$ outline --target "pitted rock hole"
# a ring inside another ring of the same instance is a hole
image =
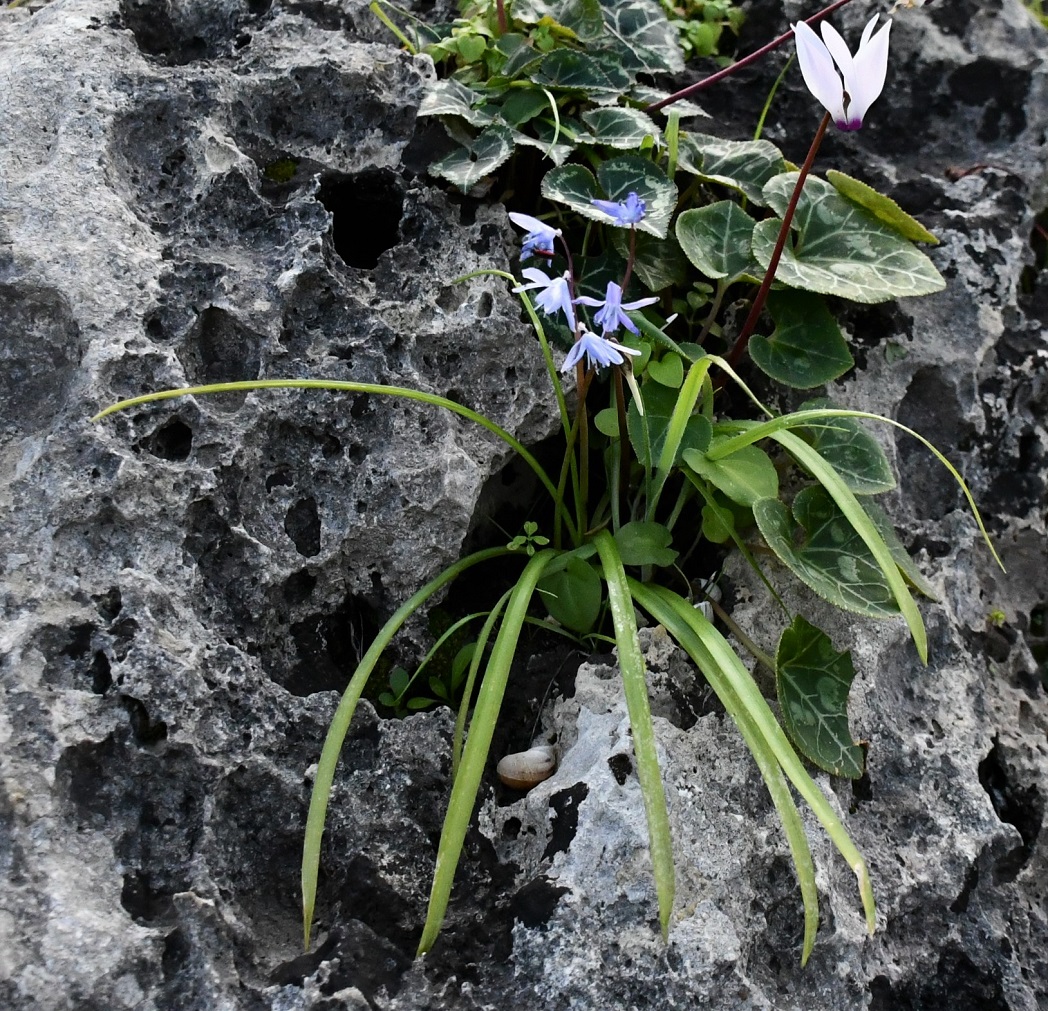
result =
[[[156,457],[173,462],[185,461],[191,453],[193,440],[193,433],[191,428],[177,417],[167,422],[150,435],[134,444],[136,449],[142,448]]]
[[[403,210],[403,194],[394,175],[386,171],[364,173],[351,177],[331,177],[322,184],[318,198],[332,216],[332,238],[336,252],[348,266],[369,270],[376,268],[381,253],[394,247],[399,240],[399,228]]]
[[[242,26],[266,14],[273,0],[121,0],[120,9],[124,23],[132,33],[141,51],[167,65],[180,66],[199,60],[226,56],[243,46],[249,37],[242,33]]]
[[[212,305],[201,312],[187,337],[178,356],[192,385],[229,382],[258,378],[261,364],[261,337],[241,324],[232,314]],[[227,399],[213,402],[219,406],[229,407]]]
[[[306,557],[313,557],[319,554],[321,549],[321,522],[316,501],[312,496],[297,501],[289,508],[285,517],[284,530],[293,541],[298,553]]]
[[[1036,785],[1023,785],[1015,781],[1015,771],[1007,761],[999,741],[995,741],[993,748],[979,765],[979,780],[989,797],[1000,821],[1013,825],[1018,831],[1023,843],[998,862],[994,870],[999,882],[1012,882],[1029,859],[1041,831],[1044,812],[1044,800]]]

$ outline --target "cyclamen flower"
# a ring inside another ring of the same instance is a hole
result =
[[[631,226],[641,221],[645,215],[646,203],[632,190],[627,196],[625,201],[621,202],[594,199],[590,202],[600,210],[614,218],[616,224],[624,226]]]
[[[865,27],[854,58],[840,34],[828,22],[822,22],[822,41],[806,23],[800,22],[793,26],[800,66],[806,84],[813,95],[831,115],[838,129],[851,131],[861,128],[867,110],[880,94],[885,82],[888,54],[890,20],[874,35],[873,30],[878,18],[876,14]]]
[[[586,355],[590,368],[606,367],[612,365],[621,365],[624,361],[623,354],[636,356],[642,352],[624,346],[594,333],[583,326],[581,336],[569,351],[561,368],[561,372],[569,372]]]
[[[525,268],[522,273],[531,283],[521,285],[513,289],[513,294],[536,289],[541,289],[535,300],[536,305],[548,315],[554,316],[559,309],[564,312],[569,327],[573,332],[576,328],[576,320],[572,303],[568,272],[557,278],[551,278],[539,268]]]
[[[582,296],[576,299],[576,303],[601,307],[594,317],[594,321],[603,328],[604,333],[615,332],[621,325],[634,334],[639,334],[638,328],[626,314],[626,310],[635,310],[654,303],[658,301],[657,297],[650,297],[623,304],[622,300],[623,290],[616,282],[608,282],[605,300],[601,301],[588,296]]]
[[[522,261],[537,253],[553,255],[553,240],[562,234],[561,230],[554,229],[538,219],[526,214],[510,211],[508,215],[513,224],[526,230],[528,234],[524,237],[520,260]]]

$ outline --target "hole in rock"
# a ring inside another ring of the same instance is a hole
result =
[[[1044,803],[1041,794],[1036,785],[1024,786],[1014,781],[1014,771],[1010,768],[998,739],[992,749],[979,765],[979,781],[989,796],[995,811],[1002,822],[1013,825],[1018,831],[1023,844],[997,862],[995,869],[999,881],[1006,882],[1013,881],[1029,858],[1039,835],[1043,821]]]
[[[348,266],[369,270],[376,267],[381,254],[399,242],[399,228],[403,210],[403,196],[395,176],[391,172],[377,171],[351,176],[331,176],[320,185],[319,200],[332,216],[332,238],[336,252]]]
[[[552,916],[561,896],[569,892],[569,888],[552,884],[547,878],[541,877],[528,883],[518,890],[511,900],[511,908],[515,919],[526,927],[535,928],[544,926]]]
[[[321,522],[316,501],[312,496],[297,501],[287,510],[284,523],[284,530],[294,543],[298,553],[306,557],[313,557],[321,552]]]
[[[553,811],[550,839],[543,854],[543,860],[552,859],[557,852],[567,852],[576,834],[578,827],[578,807],[588,795],[589,789],[585,783],[578,783],[551,796],[549,804]]]
[[[169,421],[150,435],[135,444],[135,448],[143,448],[153,455],[166,460],[177,462],[187,459],[192,449],[193,435],[192,429],[177,417]]]

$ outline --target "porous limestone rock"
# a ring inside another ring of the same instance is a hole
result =
[[[545,438],[555,420],[538,350],[501,280],[451,281],[479,267],[508,267],[512,245],[503,209],[451,194],[421,174],[429,153],[413,115],[432,67],[391,47],[361,0],[58,0],[38,10],[0,11],[0,439],[4,621],[0,634],[0,1005],[19,1010],[258,1011],[654,1008],[1029,1011],[1048,1004],[1043,821],[1048,764],[1044,650],[1048,277],[1034,269],[1033,219],[1048,203],[1046,36],[1016,0],[959,0],[896,13],[888,86],[860,134],[832,134],[819,158],[888,191],[943,239],[930,253],[949,283],[936,297],[842,313],[860,369],[828,392],[843,404],[896,416],[937,443],[967,475],[1009,570],[996,570],[957,491],[921,449],[893,432],[879,432],[901,475],[889,506],[943,602],[925,606],[932,662],[922,668],[900,625],[851,621],[795,590],[789,601],[856,654],[853,730],[870,743],[869,775],[858,783],[818,778],[869,860],[879,903],[878,933],[866,937],[852,874],[812,823],[823,923],[809,967],[799,968],[800,902],[784,838],[752,760],[709,691],[657,628],[643,633],[678,863],[678,899],[668,945],[661,941],[625,708],[613,666],[542,656],[516,671],[497,744],[528,747],[546,685],[557,683],[540,722],[560,752],[557,774],[521,799],[486,781],[442,937],[426,960],[414,961],[447,789],[452,716],[445,710],[387,721],[362,702],[332,794],[314,949],[301,952],[298,858],[311,777],[337,696],[377,621],[460,553],[507,455],[501,443],[455,416],[373,395],[270,392],[184,399],[88,424],[90,414],[119,398],[169,386],[285,376],[393,383],[439,393],[485,412],[528,444]],[[799,161],[820,114],[793,74],[772,107],[766,134]],[[768,606],[746,569],[729,566],[724,603],[753,638],[773,645]],[[787,54],[783,51],[719,93],[748,130]],[[755,46],[813,8],[754,0],[746,38]],[[835,20],[850,37],[873,11],[851,4]]]

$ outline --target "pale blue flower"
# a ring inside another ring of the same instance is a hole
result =
[[[569,351],[561,368],[561,372],[569,372],[586,355],[590,368],[606,367],[612,365],[621,365],[624,361],[623,354],[636,356],[642,352],[622,345],[594,333],[583,326],[580,337]]]
[[[522,261],[537,253],[541,254],[552,255],[554,250],[553,245],[554,239],[562,235],[561,230],[553,228],[538,219],[526,214],[510,211],[508,215],[513,224],[526,230],[528,234],[524,238],[520,259]]]
[[[595,323],[602,327],[605,334],[612,332],[623,326],[635,335],[639,333],[638,328],[626,314],[626,310],[635,310],[652,304],[658,301],[658,297],[650,297],[623,304],[622,300],[623,290],[616,282],[608,282],[605,300],[601,301],[588,296],[579,297],[575,301],[582,304],[601,307],[594,317]]]
[[[535,289],[541,289],[535,298],[535,304],[547,314],[553,316],[559,310],[564,312],[569,327],[573,332],[576,328],[576,321],[571,296],[568,271],[558,278],[551,278],[539,268],[525,268],[521,274],[532,283],[521,285],[513,289],[514,294]]]
[[[858,49],[854,57],[840,34],[826,21],[821,25],[822,39],[803,21],[793,26],[799,63],[806,84],[813,95],[828,111],[839,129],[851,131],[859,129],[870,106],[879,96],[884,86],[887,68],[890,20],[874,36],[873,31],[879,16],[875,15],[865,26]]]
[[[632,226],[641,221],[645,215],[646,203],[632,190],[623,202],[610,201],[597,199],[590,200],[593,205],[614,219],[617,224],[624,226]]]

